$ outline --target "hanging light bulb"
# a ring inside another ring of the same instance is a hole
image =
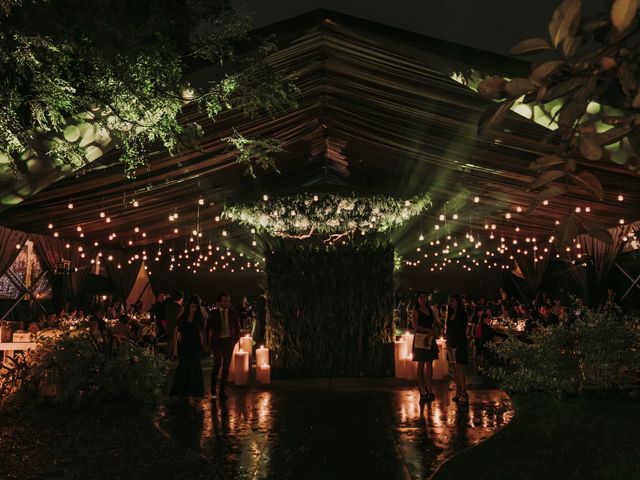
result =
[[[106,215],[104,211],[102,211],[99,213],[99,217],[101,218],[105,218]]]
[[[624,197],[621,193],[620,196],[619,194],[617,198],[620,202],[624,201]]]
[[[71,202],[67,205],[68,209],[72,209],[74,208],[74,204]]]
[[[419,241],[424,241],[424,235],[421,233],[419,237]]]
[[[477,204],[478,202],[479,204],[480,198],[477,196],[475,196],[473,200],[473,202]]]
[[[452,220],[457,220],[459,218],[457,213],[454,213],[452,217],[454,219]]]
[[[139,206],[139,202],[136,200],[135,199],[132,203],[133,207],[137,208]]]
[[[54,227],[52,223],[49,223],[48,226],[49,229],[53,229],[53,227]]]

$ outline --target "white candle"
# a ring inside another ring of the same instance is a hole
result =
[[[269,359],[269,349],[263,346],[260,346],[262,347],[256,349],[256,365],[258,369],[261,365],[268,365],[270,364]]]
[[[406,342],[407,346],[406,354],[412,354],[413,352],[413,344],[414,336],[411,332],[406,332],[400,337]]]
[[[249,378],[249,353],[241,350],[234,354],[235,364],[235,381],[236,385],[247,385]]]
[[[409,380],[413,380],[417,379],[417,363],[413,361],[413,355],[411,352],[405,359],[405,378]]]
[[[245,335],[247,336],[241,337],[239,341],[241,350],[242,350],[248,353],[249,358],[251,357],[252,351],[252,347],[253,341],[249,334]]]
[[[228,381],[233,383],[235,380],[236,363],[235,358],[235,353],[239,351],[239,345],[237,342],[234,347],[233,352],[231,358],[229,369],[229,374]]]
[[[407,355],[407,345],[403,338],[402,339],[394,341],[394,354],[395,376],[397,378],[404,378],[404,360]]]
[[[442,337],[437,339],[437,343],[439,351],[438,359],[434,361],[434,379],[440,379],[449,375],[449,371],[446,348],[446,340]]]
[[[270,372],[271,368],[270,365],[263,364],[258,367],[259,375],[259,381],[264,384],[270,384]]]

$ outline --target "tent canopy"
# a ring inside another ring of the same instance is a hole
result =
[[[205,240],[242,247],[261,257],[246,228],[216,219],[226,203],[259,198],[264,194],[272,195],[339,186],[346,191],[386,193],[405,198],[429,191],[434,203],[430,210],[391,236],[403,255],[415,254],[419,231],[423,230],[427,242],[447,233],[461,238],[470,230],[485,235],[485,225],[495,225],[495,236],[522,240],[533,236],[545,241],[552,234],[555,220],[568,212],[567,200],[561,198],[527,216],[515,210],[519,206],[525,210],[535,193],[526,191],[533,174],[527,168],[534,159],[548,152],[539,140],[549,132],[544,128],[512,112],[497,131],[481,138],[477,134],[479,118],[492,102],[451,79],[450,73],[472,69],[509,76],[528,74],[526,63],[327,11],[317,11],[263,29],[276,34],[280,49],[269,57],[270,64],[283,75],[293,76],[300,92],[297,106],[274,117],[245,118],[237,111],[225,112],[213,123],[193,107],[185,107],[184,118],[197,121],[205,128],[200,148],[172,157],[163,150],[149,155],[149,168],[140,169],[135,180],[126,180],[115,149],[74,178],[58,180],[23,203],[2,212],[1,225],[29,232],[57,234],[63,238],[78,239],[80,226],[85,241],[99,242],[101,246],[143,249],[161,240],[178,244],[184,243],[198,221]],[[637,173],[610,163],[592,162],[583,166],[599,177],[607,194],[604,202],[595,202],[588,192],[573,188],[572,205],[591,208],[591,219],[612,227],[620,218],[635,222],[640,204]],[[282,141],[285,152],[277,157],[279,173],[258,171],[257,178],[251,178],[222,139],[232,134],[234,129],[246,136],[262,135]],[[199,83],[221,73],[211,66],[193,74],[191,80]],[[447,225],[439,233],[433,229],[441,214],[447,214]],[[178,220],[171,222],[167,217],[179,211]],[[103,212],[112,220],[108,223],[99,214]],[[623,193],[624,203],[616,198]]]

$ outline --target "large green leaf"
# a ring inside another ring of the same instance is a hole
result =
[[[596,161],[602,159],[602,149],[599,143],[595,137],[591,135],[586,135],[584,134],[580,136],[578,143],[579,149],[581,153],[586,159]]]
[[[504,88],[506,93],[510,97],[519,97],[522,95],[527,94],[531,92],[536,88],[530,80],[526,78],[516,78],[506,83]]]
[[[604,197],[604,191],[602,186],[599,180],[592,174],[588,172],[583,171],[576,175],[572,174],[569,174],[569,178],[575,183],[593,193],[593,194],[598,200],[602,201]]]
[[[515,55],[524,55],[552,49],[552,48],[548,41],[542,38],[530,38],[518,42],[515,46],[510,49],[510,54]]]
[[[638,0],[614,0],[611,10],[611,20],[615,29],[619,31],[623,31],[631,25],[637,14],[638,8]]]
[[[538,158],[533,162],[529,165],[529,169],[534,170],[541,170],[553,166],[561,165],[565,163],[564,159],[556,155],[547,155]]]
[[[540,64],[535,67],[532,71],[529,77],[531,81],[535,84],[541,84],[547,77],[556,72],[564,63],[562,60],[552,60]]]
[[[575,35],[579,26],[581,5],[581,0],[565,0],[554,12],[549,27],[549,31],[552,45],[557,48],[567,37]]]
[[[549,200],[553,198],[567,193],[567,189],[563,187],[554,185],[544,190],[538,194],[530,204],[528,209],[527,214],[531,213],[536,208],[543,202],[546,200]]]
[[[554,232],[555,242],[561,246],[565,246],[570,245],[575,237],[582,232],[584,228],[577,214],[575,213],[571,213],[561,218]]]
[[[478,135],[482,136],[488,131],[494,128],[507,113],[514,104],[516,99],[512,98],[513,99],[506,100],[491,107],[486,110],[480,119],[478,129]]]
[[[504,87],[506,82],[503,78],[495,76],[491,76],[482,80],[478,85],[478,92],[482,95],[494,99],[504,98]]]
[[[537,177],[531,182],[530,186],[530,190],[534,190],[549,183],[557,180],[565,176],[565,172],[562,170],[552,170],[545,172]]]

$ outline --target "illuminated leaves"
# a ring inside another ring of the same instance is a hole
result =
[[[565,0],[554,12],[549,27],[549,32],[552,45],[557,48],[560,44],[568,38],[574,36],[579,27],[580,21],[581,0]]]
[[[542,38],[533,38],[529,39],[526,39],[517,43],[514,47],[511,48],[510,53],[513,55],[522,55],[535,53],[547,50],[551,50],[552,48],[548,41]]]
[[[637,15],[638,7],[638,0],[614,0],[611,10],[611,20],[612,24],[617,31],[622,31],[629,27]]]

